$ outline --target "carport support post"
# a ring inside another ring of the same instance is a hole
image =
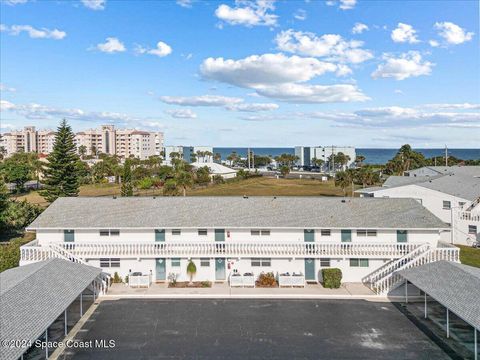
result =
[[[67,321],[67,309],[69,308],[65,309],[64,314],[64,332],[65,336],[67,335],[68,331],[67,326],[68,328]]]
[[[427,318],[427,295],[425,291],[424,295],[425,303],[424,301],[425,306],[424,304],[425,311],[425,315],[424,316],[426,320]]]
[[[45,331],[45,339],[46,347],[45,345],[46,359],[50,358],[49,357],[48,350],[48,327]]]
[[[446,312],[446,319],[447,337],[448,338],[450,337],[449,322],[449,310],[447,307]]]
[[[83,314],[83,290],[80,294],[80,315],[82,318]]]
[[[93,284],[93,300],[95,303],[96,290],[95,285],[96,287],[96,283],[94,279]]]
[[[474,360],[478,360],[478,343],[477,334],[477,330],[474,326]]]

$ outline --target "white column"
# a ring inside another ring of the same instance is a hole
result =
[[[83,290],[80,295],[80,315],[82,318],[83,314]]]
[[[94,279],[93,283],[93,287],[92,285],[93,291],[93,300],[95,303],[96,289],[96,283]]]
[[[48,352],[48,327],[45,331],[45,338],[46,346],[45,350],[46,354],[46,359],[50,358],[49,357]]]
[[[477,331],[475,327],[474,328],[474,360],[478,360],[478,346]]]
[[[427,318],[427,295],[425,292],[424,299],[425,299],[424,306],[425,310],[425,314],[424,316],[426,320]]]
[[[447,324],[446,322],[447,334],[447,338],[451,337],[450,336],[449,323],[449,310],[447,307],[446,312],[446,316]]]
[[[67,309],[69,308],[65,309],[64,314],[64,332],[65,336],[66,336],[68,332],[67,315]]]

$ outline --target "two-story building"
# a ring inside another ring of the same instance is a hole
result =
[[[401,266],[412,265],[422,259],[445,258],[458,261],[458,252],[439,243],[441,233],[449,227],[414,200],[400,199],[301,197],[162,197],[154,198],[140,197],[106,198],[57,198],[26,230],[36,232],[36,240],[21,248],[21,264],[26,264],[53,256],[65,258],[99,267],[109,274],[116,272],[123,277],[133,272],[151,273],[154,281],[166,281],[169,274],[176,274],[178,280],[188,280],[186,268],[189,261],[193,260],[197,268],[196,280],[227,281],[232,272],[259,274],[263,272],[304,274],[306,281],[318,281],[323,268],[334,267],[342,269],[344,282],[359,282],[376,273],[378,281]]]

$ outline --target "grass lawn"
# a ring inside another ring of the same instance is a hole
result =
[[[460,259],[462,264],[468,265],[480,268],[480,248],[472,248],[471,246],[455,245],[460,248]]]
[[[323,182],[311,179],[279,179],[263,177],[256,177],[245,180],[230,182],[223,184],[195,188],[187,190],[187,195],[194,196],[240,196],[244,195],[251,196],[343,196],[343,192],[341,188],[335,187],[333,181]],[[120,184],[90,184],[81,186],[79,196],[107,196],[120,195]],[[37,204],[43,207],[48,205],[44,198],[36,191],[32,191],[26,194],[13,196],[19,201],[26,200],[31,203]],[[134,195],[143,196],[162,196],[162,189],[152,189],[150,190],[137,190]]]

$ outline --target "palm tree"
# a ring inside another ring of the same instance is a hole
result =
[[[80,156],[80,157],[83,161],[85,154],[86,156],[87,151],[87,147],[84,145],[82,145],[78,147],[78,152]]]
[[[365,156],[361,155],[357,155],[355,161],[357,164],[357,166],[361,166],[363,165],[363,161],[365,161]]]
[[[196,267],[195,263],[191,260],[190,260],[187,266],[187,273],[190,277],[190,280],[189,285],[192,285],[193,283],[193,278],[196,273]]]
[[[220,162],[221,160],[221,154],[217,152],[217,153],[214,154],[214,161],[216,162]]]
[[[183,196],[186,196],[186,189],[193,186],[193,177],[192,173],[187,171],[183,169],[178,169],[175,178],[176,185],[182,188]]]
[[[352,171],[346,170],[348,171],[341,171],[336,173],[335,176],[335,186],[340,186],[343,191],[345,197],[346,195],[346,189],[353,184],[353,175]]]

